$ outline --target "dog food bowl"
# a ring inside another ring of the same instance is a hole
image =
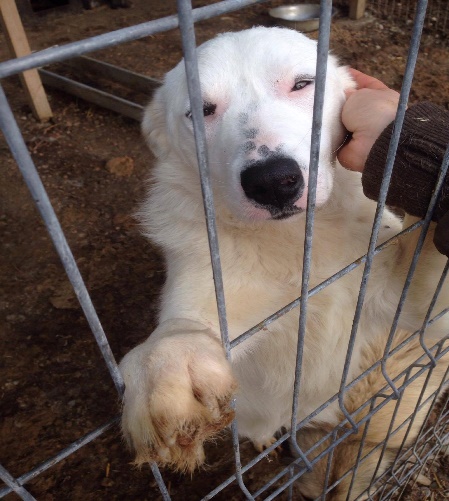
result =
[[[320,4],[296,4],[294,5],[285,5],[270,9],[269,14],[274,20],[276,24],[288,27],[303,32],[309,32],[318,30],[319,24]],[[339,11],[333,7],[332,10],[332,18]]]

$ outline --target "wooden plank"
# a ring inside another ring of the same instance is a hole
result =
[[[145,94],[152,95],[155,89],[161,86],[162,82],[153,78],[145,76],[117,66],[85,56],[81,56],[66,61],[63,63],[75,68],[83,70],[93,75],[109,79],[114,82],[119,83],[131,89]]]
[[[31,52],[29,44],[14,0],[0,0],[0,21],[5,34],[8,45],[13,56],[18,57],[29,55]],[[52,117],[52,113],[41,81],[37,70],[34,69],[23,72],[20,77],[34,115],[41,121],[45,121]]]
[[[44,84],[65,92],[102,107],[113,111],[140,122],[143,114],[143,107],[130,101],[118,97],[108,93],[70,79],[46,70],[38,70]]]
[[[349,15],[350,19],[357,20],[363,17],[366,7],[366,0],[350,0],[350,8]]]

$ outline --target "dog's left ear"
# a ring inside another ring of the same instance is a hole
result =
[[[166,127],[166,111],[163,87],[160,87],[155,93],[153,98],[149,105],[145,108],[141,127],[143,135],[146,141],[155,155],[159,158],[163,157],[169,152],[168,143],[168,137]]]

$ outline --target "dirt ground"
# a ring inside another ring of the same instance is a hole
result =
[[[117,394],[57,256],[2,136],[0,136],[0,240],[3,248],[0,264],[0,371],[0,463],[18,477],[119,413]],[[141,236],[132,215],[144,195],[145,181],[154,160],[141,139],[137,123],[58,92],[48,91],[55,118],[45,125],[35,121],[16,77],[4,80],[5,88],[27,143],[80,268],[117,360],[147,336],[154,327],[160,289],[164,279],[164,264],[160,252]],[[162,499],[149,469],[135,470],[116,426],[26,485],[38,500],[155,500]],[[344,6],[333,24],[331,47],[343,62],[378,77],[394,88],[400,87],[410,35],[410,26],[396,25],[368,14],[359,22],[348,21]],[[134,0],[132,8],[113,10],[105,5],[93,10],[53,11],[24,21],[34,51],[175,13],[175,1]],[[177,29],[94,54],[98,58],[152,77],[159,78],[181,58],[180,38]],[[428,99],[449,109],[449,62],[447,44],[425,32],[410,101]],[[190,478],[164,471],[164,477],[174,500],[197,500],[233,473],[232,447],[226,438],[209,447],[207,470]],[[199,43],[222,31],[233,31],[268,22],[266,3],[197,24],[197,39]],[[444,499],[449,491],[449,464],[442,462],[431,487],[415,489],[408,499]],[[262,463],[244,476],[250,491],[254,491],[282,468],[286,458]],[[215,499],[237,500],[245,499],[234,483]],[[251,445],[244,442],[242,446],[243,465],[255,454]],[[116,92],[144,104],[149,96],[130,94],[125,88]],[[9,59],[3,39],[0,35],[0,60]],[[115,169],[111,160],[126,157]],[[17,499],[12,493],[6,499]]]

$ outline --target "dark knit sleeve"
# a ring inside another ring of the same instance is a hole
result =
[[[411,107],[406,112],[386,202],[389,205],[403,209],[406,213],[420,217],[424,217],[436,183],[445,152],[449,144],[449,112],[431,103],[424,102]],[[362,177],[362,183],[364,192],[367,197],[376,200],[378,198],[389,145],[393,129],[393,122],[383,132],[374,145],[370,152]],[[437,221],[449,210],[449,175],[447,175],[434,214],[433,219]]]

